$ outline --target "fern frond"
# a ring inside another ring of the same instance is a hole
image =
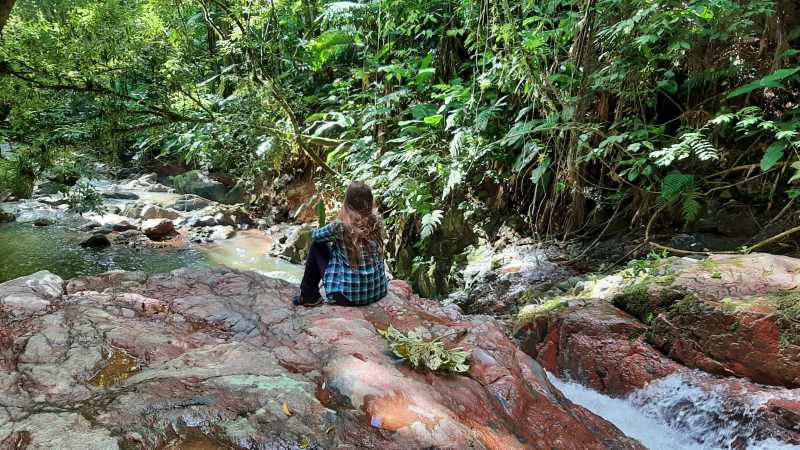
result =
[[[702,206],[700,202],[701,196],[697,191],[692,190],[685,193],[682,208],[683,221],[688,222],[693,222],[699,217],[702,210]]]
[[[420,236],[422,240],[429,238],[435,231],[441,223],[443,216],[443,212],[440,210],[436,210],[424,215],[421,220],[422,226]]]
[[[662,200],[668,203],[675,201],[682,193],[694,190],[694,176],[675,171],[669,174],[662,179],[661,198]]]

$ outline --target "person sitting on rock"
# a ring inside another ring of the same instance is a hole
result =
[[[355,181],[350,184],[346,192],[344,204],[336,220],[331,223],[316,229],[312,233],[313,242],[307,258],[299,295],[292,300],[295,305],[315,306],[324,302],[347,306],[366,305],[379,300],[386,295],[388,282],[383,257],[384,225],[374,206],[373,195],[369,186],[363,182]],[[319,287],[322,279],[326,298],[321,297]]]

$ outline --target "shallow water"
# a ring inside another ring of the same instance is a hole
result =
[[[41,270],[48,270],[66,279],[78,276],[95,274],[111,270],[141,270],[151,273],[171,271],[183,267],[204,266],[209,264],[207,258],[195,249],[135,249],[124,247],[110,247],[102,249],[93,249],[83,248],[79,244],[86,235],[72,229],[68,225],[60,224],[43,227],[37,227],[30,223],[17,222],[9,224],[0,225],[0,282],[19,277]]]
[[[739,448],[738,444],[745,443],[747,450],[796,450],[800,447],[780,442],[767,436],[760,436],[755,410],[772,396],[791,397],[798,395],[796,391],[776,388],[773,393],[749,396],[738,391],[736,384],[746,385],[747,381],[727,380],[723,383],[709,375],[697,372],[689,372],[685,374],[676,374],[657,381],[623,399],[612,398],[574,382],[560,379],[549,374],[550,381],[570,400],[611,422],[627,435],[638,440],[650,450],[709,450]],[[728,401],[737,395],[748,400],[744,403]]]
[[[77,230],[84,219],[64,215],[56,210],[32,210],[21,217],[19,221],[8,224],[0,224],[0,282],[27,275],[40,270],[47,270],[65,279],[115,270],[139,270],[151,273],[167,272],[184,267],[202,267],[225,265],[236,269],[256,271],[274,277],[298,283],[302,275],[302,267],[268,255],[272,240],[264,233],[256,230],[240,231],[233,238],[204,245],[190,245],[186,248],[134,248],[115,246],[99,249],[83,248],[79,244],[88,235]],[[31,221],[39,217],[47,217],[59,220],[56,224],[44,227],[35,227]]]
[[[256,230],[242,230],[230,239],[213,242],[207,245],[197,246],[196,249],[203,254],[209,264],[222,265],[241,270],[252,270],[269,276],[286,280],[295,283],[299,283],[302,277],[302,267],[278,258],[267,256],[272,244],[272,239],[262,231]]]

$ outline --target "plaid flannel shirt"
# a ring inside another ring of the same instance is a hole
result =
[[[384,297],[387,292],[388,280],[386,276],[384,261],[378,250],[377,246],[371,245],[367,248],[361,248],[360,263],[356,269],[350,266],[343,240],[344,232],[344,226],[339,220],[312,231],[312,237],[315,242],[325,242],[331,246],[331,257],[323,277],[323,284],[328,301],[331,301],[332,294],[341,293],[353,304],[364,305],[374,302]]]

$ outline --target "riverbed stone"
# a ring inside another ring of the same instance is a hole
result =
[[[314,228],[312,225],[305,224],[299,225],[288,226],[281,229],[276,236],[278,240],[276,244],[271,251],[271,254],[285,259],[293,263],[298,264],[304,261],[313,242],[312,237],[312,232]]]
[[[146,220],[142,223],[141,228],[142,232],[149,238],[153,240],[161,240],[171,235],[175,231],[173,223],[170,219],[158,218],[160,219],[154,219]]]
[[[6,223],[13,222],[17,219],[16,218],[15,214],[12,213],[7,211],[1,210],[0,211],[0,223]]]
[[[80,242],[80,245],[83,247],[100,248],[107,247],[112,244],[107,236],[108,233],[98,231],[88,237]]]
[[[193,194],[211,200],[219,202],[225,202],[227,191],[224,185],[220,182],[209,177],[209,175],[198,170],[193,170],[171,178],[171,182],[177,191],[184,194]]]
[[[252,273],[217,268],[156,275],[116,273],[71,280],[67,293],[51,300],[50,308],[33,313],[23,310],[27,321],[2,321],[2,334],[15,343],[3,348],[4,359],[21,362],[0,373],[0,396],[5,406],[0,412],[0,442],[25,442],[28,448],[323,448],[421,449],[426,448],[524,449],[531,448],[587,449],[639,449],[643,448],[604,420],[569,402],[548,382],[546,374],[535,361],[518,350],[492,318],[467,316],[411,294],[407,284],[394,282],[386,299],[360,309],[334,306],[307,308],[289,306],[298,286]],[[471,369],[464,375],[448,375],[415,370],[393,357],[379,331],[390,324],[401,330],[419,329],[425,336],[442,336],[446,347],[461,346],[471,354]],[[28,286],[25,281],[15,280],[10,286]],[[7,295],[5,284],[0,286],[0,296]],[[10,312],[0,308],[0,318]]]
[[[155,219],[168,219],[172,220],[176,219],[180,217],[180,213],[176,211],[171,209],[165,208],[155,205],[147,205],[142,208],[140,213],[140,217],[144,220]]]
[[[56,222],[51,219],[47,218],[38,218],[33,221],[33,225],[39,227],[44,227],[52,225]]]
[[[102,192],[104,193],[100,194],[105,198],[111,199],[130,200],[137,200],[141,197],[133,192],[123,191],[115,191]]]
[[[175,202],[166,206],[168,208],[179,211],[188,212],[198,210],[210,206],[212,201],[196,195],[188,194],[184,194],[176,199]]]

